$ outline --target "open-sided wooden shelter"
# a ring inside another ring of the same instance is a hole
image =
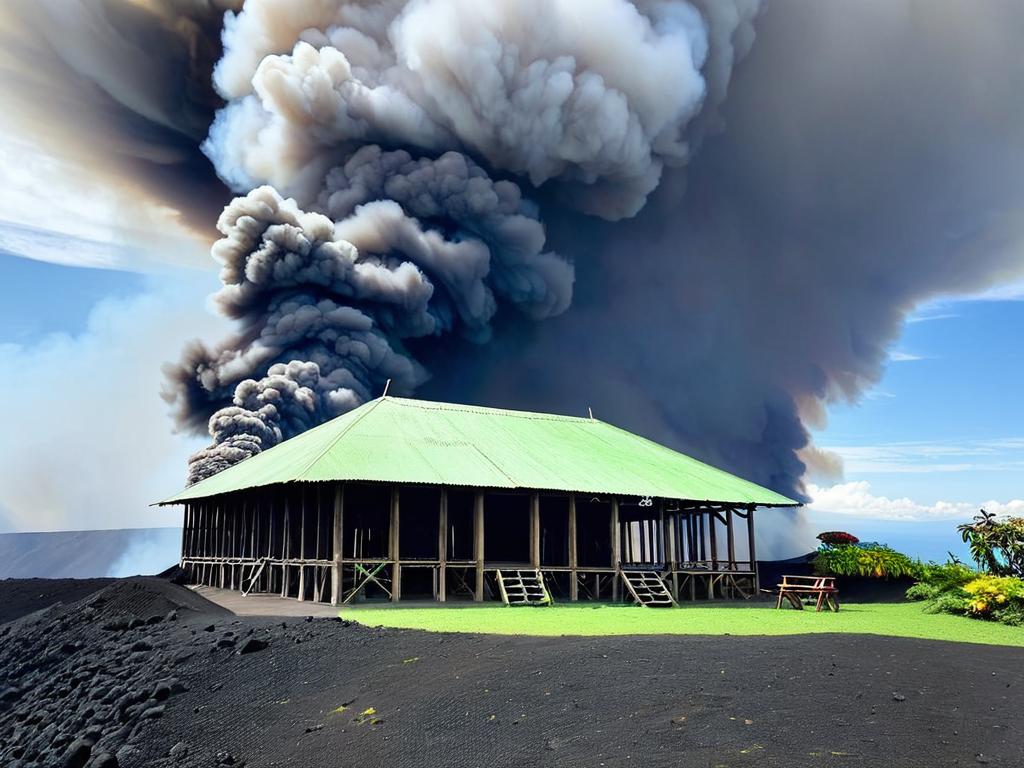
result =
[[[667,604],[682,597],[750,595],[758,589],[754,535],[754,508],[796,506],[788,498],[599,420],[413,400],[384,396],[242,462],[159,503],[185,505],[181,566],[195,583],[339,604],[362,598],[494,599],[539,591],[561,600],[632,598],[640,603]]]

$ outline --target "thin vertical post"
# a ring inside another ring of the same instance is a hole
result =
[[[389,556],[392,561],[392,593],[391,598],[392,602],[399,602],[401,598],[400,564],[399,497],[399,487],[393,485],[391,495],[390,551]]]
[[[733,511],[731,507],[726,510],[727,538],[727,544],[729,567],[732,571],[736,569],[736,561],[735,548]]]
[[[335,489],[332,534],[331,599],[331,606],[339,605],[341,598],[341,579],[343,532],[343,483],[337,482]]]
[[[446,602],[446,572],[447,550],[447,505],[448,497],[446,488],[442,488],[441,492],[439,513],[438,558],[439,563],[438,568],[436,599],[440,602]]]
[[[754,589],[756,595],[759,591],[759,578],[755,550],[754,513],[755,508],[752,506],[748,508],[747,521],[748,544],[750,565],[751,570],[754,572]]]
[[[611,555],[613,572],[612,595],[613,602],[618,600],[619,588],[619,581],[618,574],[620,566],[620,547],[619,524],[619,506],[617,497],[612,499],[611,504],[611,521],[610,525],[611,545]]]
[[[569,499],[568,522],[568,562],[570,570],[570,574],[569,595],[570,601],[578,601],[578,577],[577,570],[578,566],[577,543],[577,528],[576,505],[576,498],[574,494],[570,494]]]
[[[290,514],[287,493],[283,492],[284,497],[283,508],[282,564],[282,588],[281,597],[287,597],[290,591],[290,569],[287,562],[290,558],[290,541],[291,527]]]
[[[474,600],[482,603],[484,596],[484,496],[482,492],[477,492],[474,501],[474,557],[476,565]]]
[[[539,493],[533,493],[530,497],[530,558],[531,566],[535,569],[539,569],[541,564],[540,559],[540,528],[539,505]]]
[[[300,540],[299,545],[299,561],[298,600],[305,601],[305,549],[307,508],[306,501],[306,489],[305,485],[300,485],[299,492],[299,536]]]
[[[717,512],[712,509],[709,513],[709,531],[712,567],[713,572],[718,570],[718,553],[716,533],[717,523]]]

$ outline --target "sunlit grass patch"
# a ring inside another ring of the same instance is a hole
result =
[[[685,605],[675,609],[651,609],[620,605],[598,605],[578,603],[539,608],[480,605],[415,607],[397,606],[359,606],[342,609],[342,616],[366,625],[448,632],[551,636],[589,636],[646,634],[711,635],[791,635],[821,633],[868,634],[1024,647],[1024,629],[982,622],[957,616],[925,613],[920,603],[874,604],[844,604],[838,613],[776,609],[770,605],[704,606]]]

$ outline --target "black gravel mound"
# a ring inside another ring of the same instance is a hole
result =
[[[1024,764],[1024,730],[1017,726],[1024,703],[1024,653],[1019,649],[864,636],[524,638],[438,634],[367,628],[334,619],[237,619],[181,587],[147,579],[118,582],[85,601],[0,626],[0,766],[297,766],[532,768],[767,766],[782,768],[857,766],[905,768]]]
[[[0,624],[59,603],[73,603],[113,582],[113,579],[100,578],[92,579],[54,579],[32,578],[30,579],[10,579],[0,580]]]

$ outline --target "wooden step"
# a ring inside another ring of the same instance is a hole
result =
[[[549,605],[553,602],[544,584],[543,575],[540,570],[498,570],[496,574],[500,592],[504,603],[508,605]]]
[[[653,571],[636,571],[622,570],[620,573],[630,594],[639,605],[650,607],[672,607],[676,604],[667,586],[658,573]]]

